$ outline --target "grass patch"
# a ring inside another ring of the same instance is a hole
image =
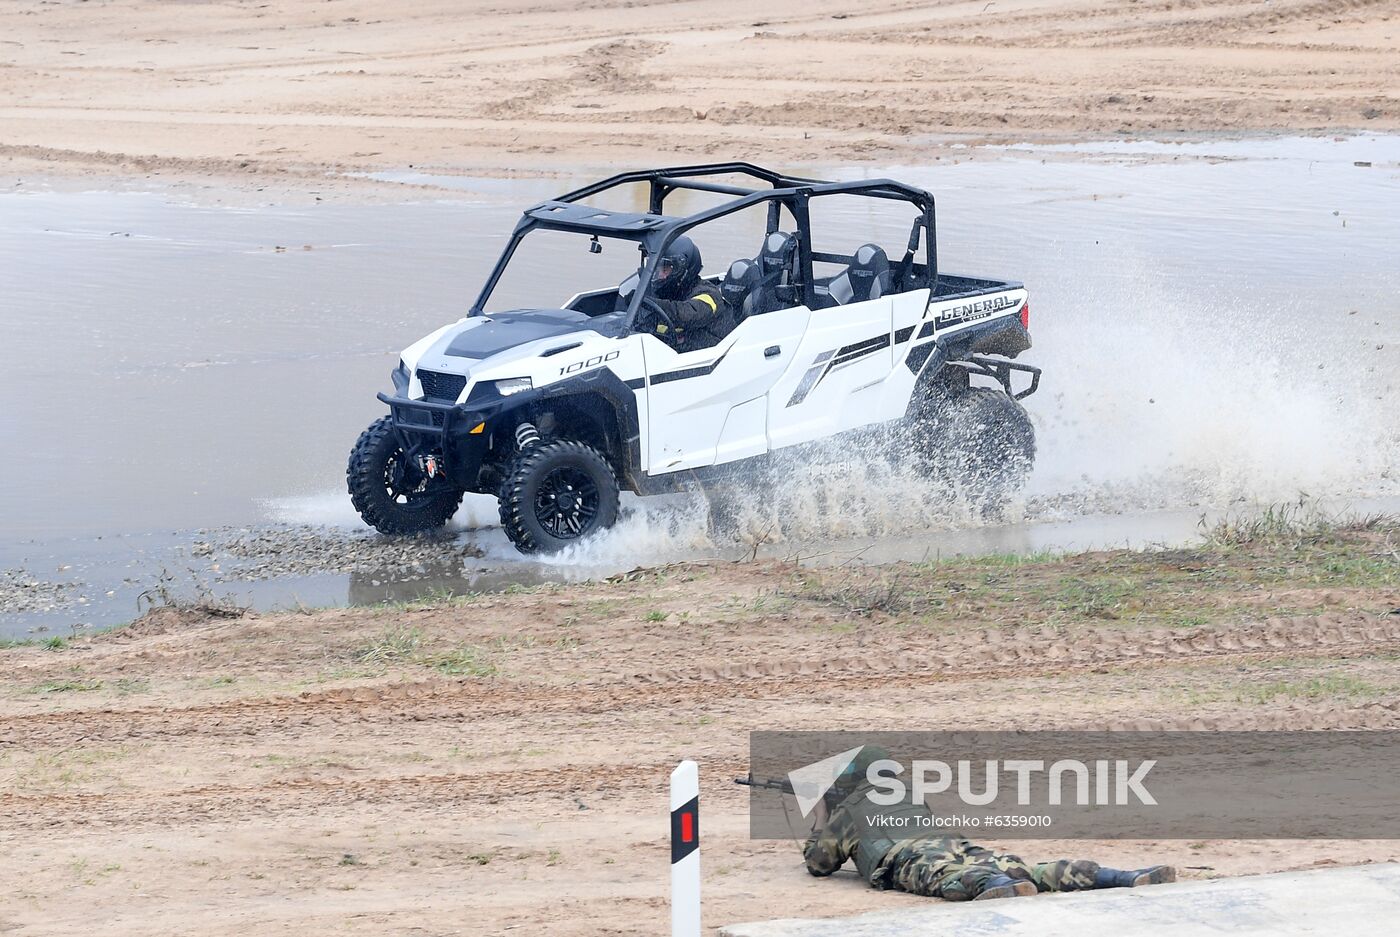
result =
[[[41,647],[47,650],[62,650],[68,648],[68,642],[64,637],[55,636],[43,639],[35,638],[0,638],[0,650],[25,647]]]
[[[466,646],[449,652],[420,658],[421,662],[448,676],[491,677],[498,675],[498,667],[482,648],[474,646]]]
[[[1286,505],[1247,519],[1235,516],[1212,528],[1202,545],[1183,549],[1113,550],[1071,554],[1005,554],[873,567],[809,568],[795,572],[796,586],[784,588],[789,599],[836,614],[824,627],[849,630],[865,619],[885,617],[924,628],[1002,626],[1011,621],[1029,627],[1114,622],[1114,627],[1196,629],[1238,619],[1239,605],[1281,616],[1314,614],[1339,602],[1366,610],[1386,596],[1328,595],[1323,590],[1372,590],[1400,588],[1400,528],[1394,518],[1370,517],[1343,521],[1308,512],[1307,506]],[[768,609],[730,603],[725,607],[760,615]]]
[[[1130,600],[1137,597],[1139,591],[1137,583],[1130,579],[1098,580],[1071,578],[1061,584],[1056,599],[1058,609],[1087,618],[1117,619]]]
[[[1043,550],[1030,553],[1017,553],[1011,552],[993,553],[956,558],[957,565],[973,568],[985,567],[998,568],[1014,568],[1023,566],[1050,563],[1062,558],[1065,554],[1055,551]],[[933,568],[944,564],[944,560],[936,560],[922,565]]]
[[[355,660],[362,663],[383,664],[406,661],[414,657],[422,642],[422,634],[419,629],[401,627],[388,630],[372,642],[357,649],[353,655]]]
[[[468,645],[440,652],[432,652],[424,649],[425,638],[421,630],[414,627],[401,627],[388,630],[372,641],[353,652],[353,660],[372,669],[392,664],[411,664],[429,667],[447,676],[458,677],[494,677],[499,672],[494,655],[488,647],[477,645]],[[359,677],[373,675],[374,670],[343,668],[321,676],[323,680]],[[496,650],[505,651],[507,647],[505,639],[497,639]],[[532,638],[520,643],[525,647],[534,644]]]
[[[1383,687],[1354,677],[1343,675],[1329,675],[1298,681],[1277,680],[1241,687],[1236,698],[1236,702],[1259,705],[1264,705],[1280,699],[1315,701],[1342,699],[1352,700],[1377,698],[1392,692],[1393,688]]]
[[[864,575],[852,574],[831,584],[817,583],[806,594],[807,598],[830,605],[855,616],[868,617],[876,613],[887,614],[917,613],[927,606],[929,598],[921,591],[913,588],[907,578],[899,572],[885,575],[863,571]]]
[[[1295,503],[1272,505],[1250,513],[1234,512],[1228,513],[1213,524],[1208,525],[1203,515],[1199,523],[1207,545],[1216,548],[1225,548],[1267,542],[1314,540],[1330,534],[1335,526],[1333,522],[1315,510],[1310,510],[1305,500],[1301,499]]]
[[[338,667],[318,673],[314,678],[301,681],[296,685],[315,685],[343,680],[371,678],[381,675],[383,671],[380,665],[371,665],[351,667]]]
[[[88,681],[72,679],[46,681],[31,688],[31,692],[40,693],[89,692],[101,689],[104,684],[99,680]]]
[[[756,613],[768,613],[781,614],[791,609],[794,604],[792,599],[777,592],[760,591],[747,606],[750,610]]]
[[[1396,525],[1395,519],[1379,515],[1361,516],[1329,515],[1303,496],[1296,502],[1269,505],[1257,511],[1228,513],[1213,524],[1207,524],[1203,515],[1200,523],[1206,545],[1219,549],[1253,544],[1294,545],[1313,544],[1333,539],[1344,533],[1393,529]]]
[[[486,593],[477,590],[457,591],[447,586],[434,586],[424,590],[411,599],[391,600],[371,606],[380,614],[399,612],[419,611],[432,608],[455,607],[469,605],[481,599]]]
[[[602,599],[588,602],[585,606],[584,611],[590,617],[596,619],[613,619],[622,614],[626,608],[626,602],[619,599]]]
[[[1211,620],[1208,616],[1199,613],[1181,612],[1166,617],[1161,623],[1166,627],[1176,629],[1189,629],[1200,628],[1210,624]]]

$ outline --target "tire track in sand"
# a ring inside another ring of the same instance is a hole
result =
[[[1400,617],[1352,612],[1288,618],[1211,628],[1137,632],[1100,627],[1069,637],[1026,630],[975,632],[957,636],[962,645],[954,648],[917,645],[899,650],[815,660],[717,665],[607,674],[583,684],[562,686],[528,685],[501,680],[439,681],[316,691],[297,696],[235,701],[194,707],[80,711],[14,716],[0,730],[0,748],[69,745],[90,742],[299,733],[340,726],[573,714],[605,714],[627,709],[681,707],[719,700],[806,695],[837,682],[844,689],[915,686],[923,683],[1045,676],[1124,665],[1163,666],[1226,659],[1245,660],[1287,654],[1314,656],[1372,652],[1400,645]]]
[[[449,808],[485,807],[508,800],[517,811],[520,804],[541,803],[582,795],[651,792],[660,797],[673,761],[649,763],[602,763],[534,768],[483,769],[479,771],[360,778],[314,777],[280,779],[254,785],[206,785],[163,791],[68,792],[49,794],[0,793],[0,830],[22,832],[101,828],[164,827],[195,823],[235,822],[274,815],[293,818],[343,807],[376,804],[433,811]],[[1088,731],[1265,731],[1400,730],[1400,697],[1354,705],[1298,704],[1257,712],[1246,711],[1213,718],[1146,719],[1076,727]],[[748,767],[741,738],[731,754],[707,753],[704,762],[711,785],[745,773]]]
[[[382,804],[436,811],[446,807],[486,806],[509,800],[516,810],[520,803],[556,801],[565,796],[663,791],[663,780],[674,764],[670,761],[644,764],[599,764],[367,778],[286,778],[256,785],[206,785],[166,791],[119,791],[100,793],[0,794],[0,829],[17,832],[103,827],[163,827],[194,823],[230,822],[275,815],[291,818],[351,805]],[[1160,719],[1082,727],[1086,730],[1139,731],[1245,731],[1278,730],[1303,731],[1400,729],[1400,697],[1353,706],[1295,705],[1258,713],[1245,712],[1212,719]],[[712,783],[747,772],[746,758],[719,756],[704,759]]]

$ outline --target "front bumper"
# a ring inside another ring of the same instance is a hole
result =
[[[410,399],[381,392],[376,395],[378,399],[389,406],[392,423],[405,453],[411,455],[439,450],[444,458],[444,470],[457,485],[469,491],[480,490],[481,467],[488,461],[492,445],[490,420],[499,414],[500,408],[471,407],[461,404]]]
[[[490,414],[476,410],[470,410],[462,404],[410,399],[381,392],[376,397],[389,406],[395,429],[403,433],[446,437],[461,434],[470,434],[471,429],[486,422]],[[484,435],[484,429],[478,433]]]

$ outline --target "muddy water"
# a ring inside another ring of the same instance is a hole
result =
[[[389,181],[442,185],[442,197],[406,186],[401,203],[288,205],[181,203],[160,192],[56,192],[30,182],[0,194],[0,318],[7,355],[0,377],[0,443],[9,477],[0,492],[0,635],[129,620],[141,592],[160,585],[188,592],[196,581],[265,607],[407,598],[427,588],[490,589],[511,582],[593,576],[665,559],[749,551],[755,546],[712,543],[699,506],[674,500],[638,505],[619,530],[550,564],[526,563],[509,549],[484,498],[467,503],[446,558],[385,543],[362,532],[340,484],[345,453],[358,431],[382,411],[375,398],[403,345],[464,311],[521,207],[580,181],[440,180],[406,173]],[[1201,511],[1300,496],[1384,508],[1396,494],[1400,383],[1400,138],[1366,137],[1010,148],[968,159],[951,150],[924,166],[833,172],[833,176],[888,175],[928,187],[939,197],[941,268],[953,272],[1020,278],[1031,287],[1035,348],[1026,358],[1047,369],[1042,391],[1027,402],[1039,426],[1041,449],[1021,523],[988,528],[943,508],[910,510],[912,482],[837,463],[797,476],[784,518],[754,514],[747,535],[767,555],[913,557],[970,550],[1032,549],[1189,540]],[[865,239],[867,220],[855,213],[835,219],[852,246]]]

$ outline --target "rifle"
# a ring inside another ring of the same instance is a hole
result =
[[[747,776],[740,778],[735,778],[733,783],[754,788],[776,790],[786,794],[796,795],[796,791],[790,781],[785,778],[757,778],[750,772]],[[843,800],[851,793],[852,787],[835,783],[822,795],[829,808],[833,808]]]
[[[789,794],[795,794],[795,790],[789,781],[785,779],[757,778],[750,772],[746,777],[733,779],[735,784],[759,788],[777,790]]]
[[[796,791],[790,781],[785,778],[779,779],[775,778],[755,777],[751,770],[746,777],[734,778],[734,783],[752,788],[775,790],[785,794],[795,795]],[[833,810],[849,793],[849,789],[834,785],[822,796],[829,810]],[[787,820],[789,829],[793,831],[799,850],[805,856],[805,850],[802,845],[802,835],[793,829],[793,818],[789,815],[787,800],[782,800],[783,815]]]

